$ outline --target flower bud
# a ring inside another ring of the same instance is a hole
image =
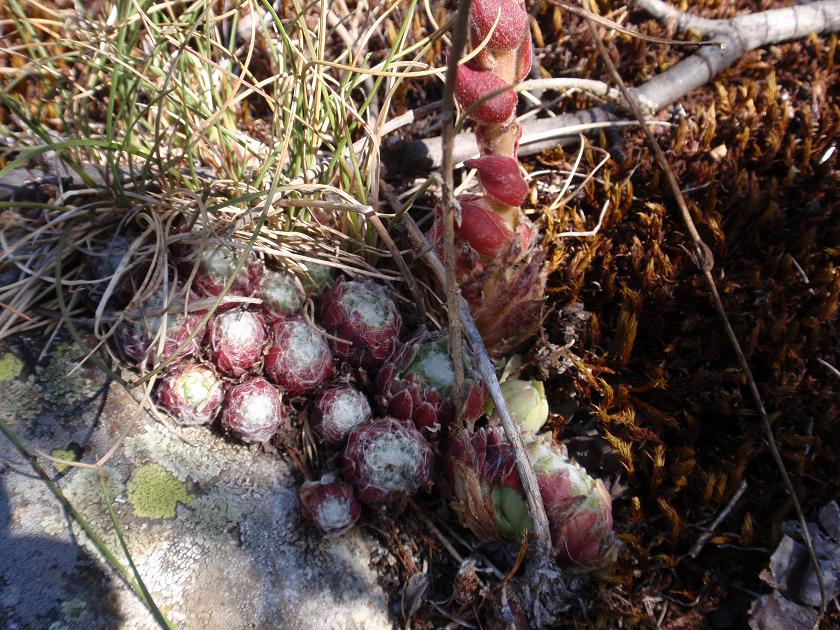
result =
[[[221,410],[224,394],[221,381],[211,368],[197,363],[182,363],[165,374],[158,389],[158,402],[179,423],[185,425],[210,424]]]
[[[542,382],[510,379],[501,383],[501,391],[513,418],[523,432],[537,433],[547,421],[549,413],[549,407]],[[485,408],[489,413],[494,410],[493,402],[489,400]]]
[[[332,355],[324,338],[316,329],[299,316],[274,322],[271,332],[272,338],[271,345],[266,356],[264,368],[266,376],[275,383],[286,389],[290,394],[299,395],[317,390],[329,380],[333,370]]]
[[[266,335],[262,318],[257,314],[241,309],[237,309],[219,314],[213,320],[210,327],[210,353],[218,369],[223,373],[232,377],[238,377],[252,369],[260,360],[266,340]]]
[[[493,31],[486,48],[496,53],[517,51],[528,34],[528,23],[529,17],[523,0],[473,0],[470,10],[470,20],[472,44],[476,46]]]
[[[350,484],[337,480],[331,475],[326,475],[319,481],[308,481],[302,484],[299,493],[302,511],[305,517],[313,523],[323,535],[330,538],[339,536],[353,527],[361,515],[361,508],[354,495],[353,488]]]
[[[326,390],[315,399],[312,411],[313,426],[328,445],[335,447],[339,447],[344,444],[348,434],[357,426],[369,420],[371,416],[370,404],[364,394],[352,387],[341,387]]]
[[[231,387],[225,397],[222,419],[222,425],[228,431],[244,442],[250,443],[266,441],[274,435],[282,422],[282,400],[279,391],[263,378],[257,377]]]
[[[378,368],[391,355],[398,343],[402,320],[396,305],[386,288],[382,285],[370,280],[347,281],[339,280],[336,284],[326,290],[321,297],[320,321],[329,332],[348,343],[331,340],[332,348],[336,355],[358,366],[366,368]]]
[[[415,494],[419,489],[430,484],[433,461],[432,448],[411,423],[388,417],[359,425],[350,433],[342,460],[344,477],[353,484],[361,501],[371,505],[380,505],[399,501],[402,497]]]

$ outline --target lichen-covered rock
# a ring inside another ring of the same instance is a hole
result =
[[[29,448],[49,453],[60,450],[79,454],[82,462],[91,463],[108,451],[125,430],[130,433],[103,468],[105,483],[129,550],[156,602],[173,623],[184,629],[277,627],[278,623],[306,630],[322,627],[380,629],[392,628],[386,597],[369,565],[376,543],[356,529],[335,540],[324,540],[301,520],[295,469],[280,456],[259,452],[224,438],[206,427],[178,427],[178,435],[137,411],[136,403],[116,383],[107,388],[105,378],[94,368],[77,369],[70,376],[83,395],[72,395],[64,382],[47,394],[53,380],[43,380],[26,358],[38,355],[40,346],[33,342],[28,352],[0,346],[0,360],[8,352],[20,360],[0,384],[0,416],[6,421],[26,410],[29,420],[12,425]],[[8,628],[127,628],[152,630],[158,627],[138,598],[107,567],[79,527],[67,519],[59,504],[6,439],[0,439],[0,458],[9,465],[0,471],[0,618]],[[122,558],[96,470],[71,468],[56,478],[63,492],[118,557]],[[60,341],[46,359],[50,374],[68,374],[84,353]]]

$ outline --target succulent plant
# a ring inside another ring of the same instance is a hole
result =
[[[397,354],[383,366],[376,378],[380,404],[394,417],[411,421],[428,436],[433,436],[453,420],[455,412],[454,398],[455,393],[454,370],[449,356],[448,337],[445,333],[431,333],[421,330],[411,339],[405,343]],[[461,406],[461,415],[465,421],[474,421],[481,415],[486,393],[483,383],[473,370],[472,359],[465,349],[465,372],[464,395]]]
[[[230,387],[225,396],[222,418],[222,426],[240,440],[249,443],[266,441],[274,435],[282,422],[282,398],[280,392],[270,383],[263,378],[256,377]]]
[[[206,332],[206,327],[201,327],[205,312],[184,312],[187,306],[198,301],[198,297],[191,292],[187,293],[187,300],[180,296],[168,298],[161,288],[142,304],[124,312],[125,320],[118,330],[117,335],[122,349],[128,357],[139,363],[148,357],[153,362],[159,359],[169,359],[182,344],[195,332],[192,338],[174,359],[180,360],[199,354]],[[159,334],[164,323],[166,327],[162,351],[158,354]]]
[[[250,371],[260,360],[266,340],[266,334],[262,317],[255,313],[242,309],[237,309],[218,314],[212,321],[209,328],[209,346],[211,356],[217,367],[222,373],[232,377],[238,377]]]
[[[301,283],[307,296],[315,296],[334,281],[335,269],[333,267],[319,263],[307,262],[303,264],[307,271],[301,277]]]
[[[402,497],[415,494],[418,490],[430,484],[433,461],[433,452],[427,441],[411,423],[391,418],[384,418],[365,423],[356,427],[348,437],[346,449],[341,460],[343,464],[342,471],[345,479],[354,485],[361,502],[371,505],[380,505],[398,502]]]
[[[333,358],[325,339],[316,329],[301,317],[294,317],[275,322],[271,328],[271,345],[266,355],[264,367],[266,376],[275,383],[286,389],[290,394],[299,395],[315,391],[324,385],[332,375],[333,367]]]
[[[485,428],[473,434],[462,432],[452,440],[444,462],[444,468],[452,497],[452,506],[462,523],[483,541],[517,540],[533,526],[511,447],[504,439],[499,428]],[[525,436],[525,442],[548,518],[555,553],[560,564],[584,567],[596,567],[613,560],[615,549],[610,496],[602,482],[589,476],[583,468],[569,458],[564,447],[553,443],[549,435]]]
[[[361,507],[354,494],[353,487],[349,484],[337,479],[332,475],[324,475],[320,481],[308,481],[303,483],[299,492],[302,511],[305,517],[314,524],[319,531],[327,537],[337,537],[352,528],[360,517]]]
[[[198,253],[199,261],[199,269],[193,281],[192,288],[203,297],[215,297],[220,295],[226,283],[235,270],[237,259],[241,254],[230,249],[220,244],[210,244]],[[258,285],[263,269],[260,263],[253,259],[245,262],[230,289],[227,295],[251,296]]]
[[[398,309],[385,286],[368,279],[350,281],[340,280],[323,292],[320,301],[320,321],[329,332],[348,343],[332,340],[331,345],[335,354],[355,365],[367,368],[379,368],[393,352],[399,342],[399,335],[401,328],[401,319]]]
[[[257,295],[262,301],[262,310],[268,322],[272,323],[281,318],[296,314],[301,310],[305,299],[304,290],[299,280],[292,274],[282,271],[266,269],[259,280]]]
[[[547,421],[549,413],[549,407],[542,382],[514,379],[508,379],[501,383],[501,391],[513,418],[523,432],[537,433]],[[496,409],[489,398],[484,408],[487,413],[491,413]]]
[[[185,425],[198,425],[211,423],[221,410],[224,397],[222,382],[211,367],[198,363],[185,362],[168,371],[162,379],[157,393],[159,404],[179,423]]]
[[[328,389],[317,396],[313,404],[312,415],[313,426],[326,443],[334,447],[338,447],[344,444],[348,435],[352,429],[370,419],[371,415],[370,405],[365,395],[357,389],[348,386]]]

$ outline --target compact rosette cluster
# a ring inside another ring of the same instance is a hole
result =
[[[537,229],[521,210],[530,188],[523,176],[517,157],[521,128],[516,119],[517,94],[512,87],[526,77],[531,69],[532,49],[528,15],[523,0],[473,0],[470,14],[470,41],[478,54],[459,66],[455,86],[456,98],[465,115],[473,120],[480,156],[465,162],[467,167],[477,169],[481,192],[459,195],[460,219],[455,226],[458,281],[488,350],[496,356],[506,355],[536,332],[545,286],[544,251],[539,247]],[[439,243],[442,235],[441,216],[440,212],[428,236]]]

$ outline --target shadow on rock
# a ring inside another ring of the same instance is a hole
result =
[[[0,626],[7,628],[31,628],[116,627],[123,619],[116,610],[113,579],[90,554],[76,544],[24,533],[27,527],[15,513],[16,507],[7,496],[4,477],[15,472],[7,471],[0,478]]]

